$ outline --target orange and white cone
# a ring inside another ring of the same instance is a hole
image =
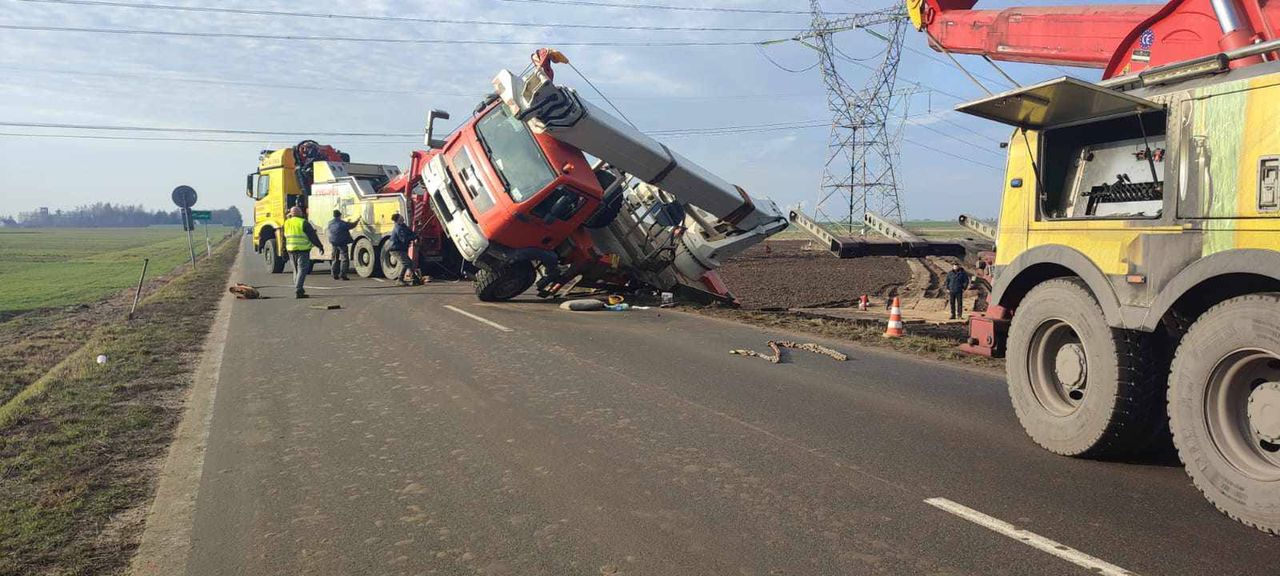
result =
[[[860,296],[858,304],[858,309],[861,311],[867,311],[869,307],[869,300],[868,296],[864,294],[864,295]]]
[[[900,304],[899,298],[895,296],[893,300],[886,331],[882,336],[888,338],[898,338],[904,336]]]

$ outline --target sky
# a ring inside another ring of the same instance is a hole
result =
[[[772,125],[747,131],[662,135],[658,140],[753,194],[771,197],[781,206],[811,206],[819,197],[831,117],[815,52],[794,42],[757,47],[754,42],[786,38],[809,26],[809,16],[733,11],[754,10],[808,11],[807,0],[646,0],[645,4],[714,8],[708,11],[681,11],[522,0],[247,1],[135,0],[0,0],[0,25],[235,34],[234,38],[0,29],[0,215],[46,207],[54,209],[104,201],[171,209],[170,190],[188,184],[199,192],[198,208],[239,207],[248,219],[253,204],[244,194],[245,175],[255,170],[260,150],[292,146],[305,136],[98,130],[14,126],[10,124],[54,124],[386,135],[313,137],[349,153],[354,161],[406,165],[431,108],[448,110],[456,121],[472,111],[500,69],[522,70],[537,46],[560,47],[580,72],[642,130],[657,131]],[[939,54],[927,48],[924,35],[908,28],[899,73],[899,88],[920,88],[916,94],[897,103],[897,115],[906,114],[898,171],[906,216],[911,219],[952,219],[962,212],[992,218],[998,209],[1004,159],[998,143],[1010,135],[1006,127],[951,111],[961,98],[976,99],[985,94]],[[521,22],[520,27],[215,13],[92,5],[101,2],[403,17]],[[1098,71],[1002,63],[1004,70],[1024,85],[1068,74],[1094,80]],[[863,31],[838,34],[835,41],[845,55],[873,64],[885,44]],[[600,30],[556,24],[771,29],[766,31],[710,31]],[[823,0],[829,12],[866,12],[894,5],[871,0]],[[563,69],[556,80],[599,102],[599,97],[573,70]],[[839,71],[851,85],[861,86],[869,72],[841,59]],[[964,66],[990,80],[1000,76],[978,57],[958,56]],[[412,40],[418,43],[290,40],[297,36]],[[741,45],[639,46],[622,44],[722,42]],[[979,5],[988,8],[1039,3],[1002,0]],[[145,138],[235,140],[227,142],[149,140]],[[1009,87],[984,80],[995,93]]]

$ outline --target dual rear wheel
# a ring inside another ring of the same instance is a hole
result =
[[[1230,516],[1267,532],[1280,534],[1280,294],[1247,295],[1224,301],[1200,316],[1181,340],[1174,358],[1154,335],[1111,328],[1085,285],[1076,278],[1048,280],[1030,291],[1019,306],[1010,328],[1006,366],[1010,396],[1019,421],[1032,439],[1049,451],[1069,456],[1114,457],[1141,452],[1163,443],[1169,430],[1189,476],[1209,500]]]

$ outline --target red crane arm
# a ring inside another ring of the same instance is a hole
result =
[[[1274,38],[1271,22],[1280,19],[1280,2],[1264,5],[1258,0],[1173,0],[1166,4],[1130,4],[1042,7],[1016,7],[999,10],[971,10],[977,0],[907,0],[909,13],[917,29],[927,32],[932,49],[954,53],[983,55],[996,60],[1104,68],[1104,78],[1138,72],[1147,68],[1192,59]],[[1256,58],[1237,61],[1235,67],[1262,61]]]

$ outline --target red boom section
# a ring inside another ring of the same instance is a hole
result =
[[[926,24],[931,46],[936,49],[943,48],[953,53],[983,55],[999,60],[1102,68],[1107,65],[1120,41],[1133,29],[1159,10],[1159,5],[1066,6],[1058,7],[1017,7],[1000,10],[967,10],[974,3],[969,0],[927,0],[930,7],[938,7]]]
[[[1103,68],[1105,78],[1138,72],[1153,67],[1187,60],[1241,47],[1256,41],[1274,40],[1272,23],[1280,17],[1280,3],[1263,5],[1260,0],[1174,0],[1166,4],[1133,5],[1129,4],[1040,7],[1016,7],[1000,10],[971,10],[975,0],[907,0],[916,27],[928,32],[932,48],[963,54],[983,55],[995,60]],[[1235,67],[1262,61],[1257,57],[1234,62]]]

